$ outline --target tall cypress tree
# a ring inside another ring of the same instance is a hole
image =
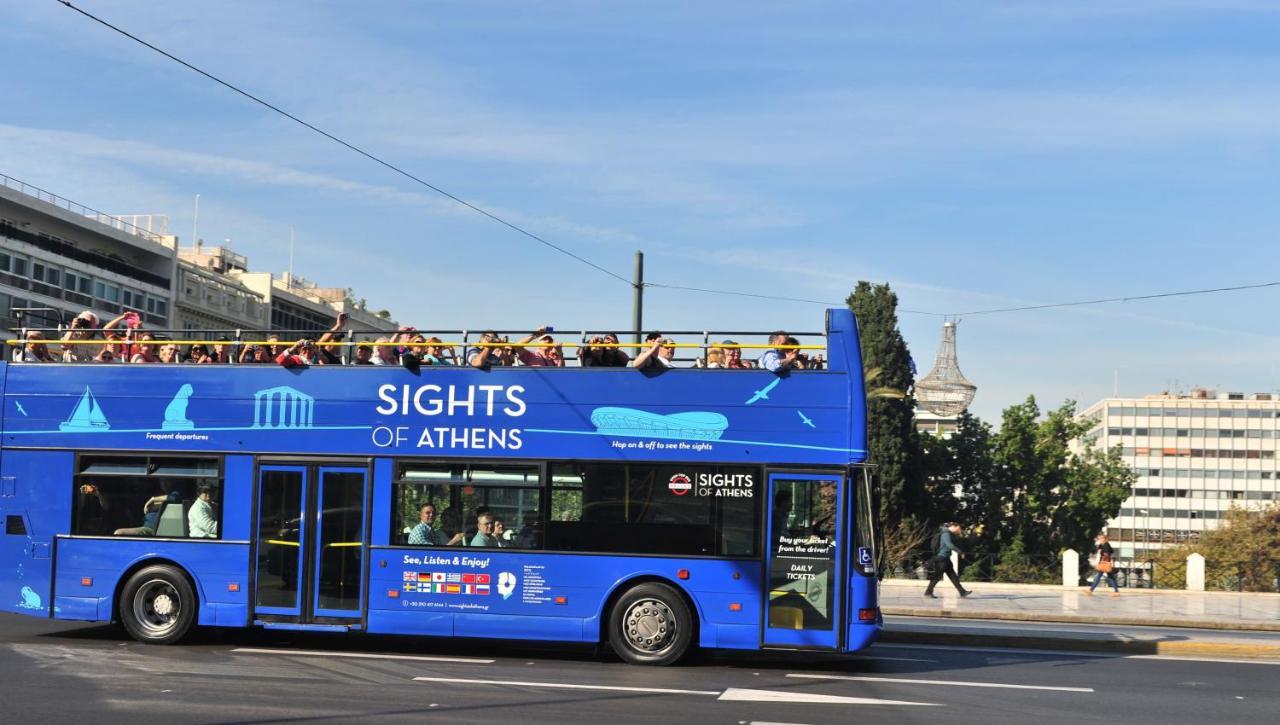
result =
[[[907,395],[901,398],[875,397],[868,401],[867,420],[869,459],[876,466],[875,476],[881,531],[893,531],[901,521],[926,519],[923,481],[922,450],[914,425],[914,397]],[[897,297],[887,284],[876,285],[861,280],[846,301],[857,317],[864,371],[879,369],[876,385],[910,392],[914,379],[910,354],[899,329],[896,313]]]

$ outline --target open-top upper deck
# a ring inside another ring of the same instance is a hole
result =
[[[0,364],[0,382],[3,386],[2,443],[4,447],[113,450],[206,451],[348,455],[394,454],[445,458],[572,459],[780,463],[840,466],[865,460],[865,397],[856,321],[849,310],[827,311],[826,370],[794,370],[781,374],[760,370],[506,367],[483,370],[468,367],[320,366],[287,369],[277,365]]]

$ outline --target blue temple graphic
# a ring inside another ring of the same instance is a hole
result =
[[[110,430],[110,426],[90,388],[86,386],[70,416],[63,422],[58,425],[61,432],[102,432]]]
[[[255,396],[253,429],[304,429],[313,427],[314,398],[290,386],[279,386],[256,391]]]
[[[687,440],[718,440],[728,427],[728,419],[720,413],[695,411],[662,415],[635,409],[615,407],[601,407],[594,410],[591,415],[591,421],[601,435],[661,438]]]

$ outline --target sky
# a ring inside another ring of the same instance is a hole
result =
[[[971,412],[995,422],[1003,408],[1034,394],[1043,406],[1202,387],[1245,392],[1280,391],[1279,288],[1010,314],[963,315],[994,308],[1279,281],[1280,4],[1264,0],[1077,0],[1073,2],[793,2],[302,2],[80,0],[86,10],[625,279],[643,249],[646,282],[841,302],[860,279],[889,283],[900,298],[902,330],[922,375],[931,368],[943,321],[937,314],[958,314],[959,365],[978,390]],[[109,213],[168,215],[169,232],[191,242],[195,196],[200,195],[198,237],[245,254],[255,270],[285,271],[294,230],[294,272],[323,285],[351,287],[370,305],[419,328],[629,328],[631,286],[533,241],[337,145],[50,0],[0,0],[5,71],[0,74],[0,172]],[[647,329],[820,329],[822,305],[649,288],[644,299]]]

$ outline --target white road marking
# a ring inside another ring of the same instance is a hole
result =
[[[1073,650],[1028,649],[1014,648],[941,645],[907,644],[877,644],[876,647],[896,649],[945,651],[950,652],[964,652],[994,654],[1005,654],[1029,656],[1045,656],[1086,658],[1101,659],[1126,657],[1121,653],[1104,653]]]
[[[469,678],[421,677],[413,677],[413,681],[484,685],[496,685],[569,689],[594,690],[664,694],[677,694],[707,696],[718,696],[723,694],[719,691],[689,690],[679,689],[578,684],[505,680],[489,680]]]
[[[1094,693],[1094,688],[1027,685],[996,683],[898,678],[818,674],[798,674],[792,673],[785,676],[792,678],[898,683],[985,688],[1033,690],[1087,693]]]
[[[1214,658],[1176,655],[1130,655],[1125,659],[1138,659],[1214,663],[1262,665],[1280,665],[1280,660],[1267,660],[1240,658],[1235,659],[1229,658]]]
[[[473,664],[493,664],[496,660],[490,659],[482,659],[450,657],[384,654],[332,651],[289,650],[268,648],[234,648],[231,652],[245,654],[267,654],[285,656],[308,656],[371,659],[380,659],[437,662]]]
[[[717,699],[723,701],[826,704],[890,705],[895,706],[937,706],[939,704],[829,695],[792,691],[781,691],[729,688]]]
[[[891,657],[878,655],[873,653],[868,654],[856,655],[854,657],[879,661],[894,661],[903,662],[926,663],[931,663],[935,664],[940,663],[940,660],[933,659],[919,658]]]

